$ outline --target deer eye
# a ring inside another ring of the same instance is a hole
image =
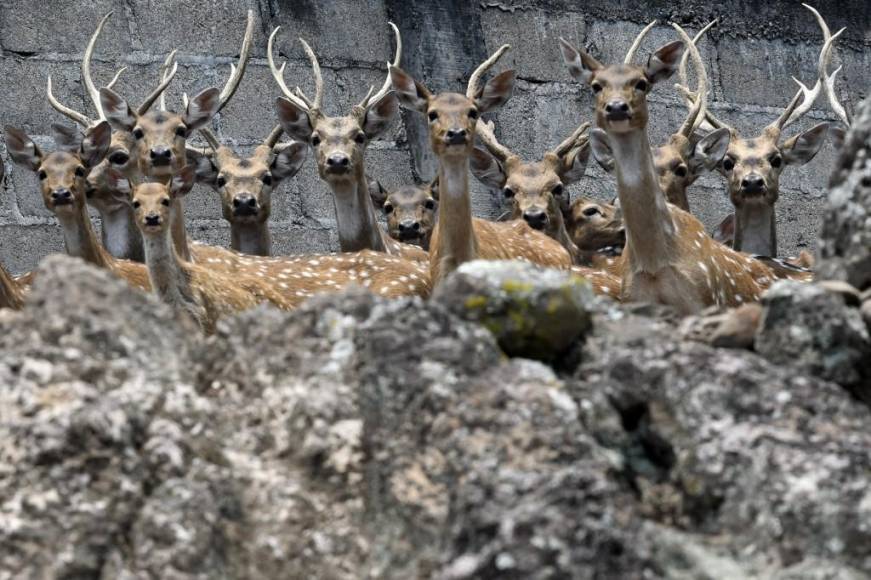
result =
[[[388,214],[392,213],[393,209],[394,209],[392,205],[389,203],[385,203],[383,207],[384,214]]]
[[[436,121],[438,118],[438,113],[435,111],[431,111],[428,113],[428,117],[431,122]]]
[[[429,210],[433,210],[435,207],[435,203],[433,199],[427,199],[424,204],[425,208]]]
[[[39,180],[43,180],[47,178],[47,174],[44,170],[40,170],[37,175]]]
[[[648,82],[642,79],[637,82],[635,86],[636,90],[643,92],[645,92],[648,90],[649,86]]]
[[[469,118],[473,119],[477,119],[479,114],[477,110],[475,109],[470,109],[468,113]]]
[[[601,84],[597,82],[593,82],[591,86],[593,92],[597,94],[602,91],[603,88]]]
[[[86,173],[85,167],[79,166],[75,168],[75,175],[78,177],[85,177]]]
[[[321,138],[317,135],[313,135],[311,138],[311,142],[312,146],[317,147],[321,142]]]
[[[144,132],[140,127],[139,129],[138,127],[133,130],[132,134],[133,134],[134,138],[138,140],[143,138],[144,136]]]
[[[175,135],[181,137],[186,137],[187,135],[187,128],[183,125],[179,125],[175,130]]]
[[[593,206],[585,208],[582,212],[584,216],[589,217],[590,217],[601,214],[601,211],[596,207]]]
[[[364,133],[360,132],[354,137],[354,141],[358,144],[362,144],[366,142],[366,137]]]
[[[687,176],[688,172],[687,167],[683,165],[678,165],[674,170],[675,175],[682,178]]]
[[[506,186],[503,190],[503,196],[507,199],[513,198],[515,196],[515,192],[510,188]]]
[[[124,165],[128,163],[129,159],[129,155],[124,152],[119,151],[112,154],[109,158],[110,163],[116,165]]]
[[[132,207],[135,209],[137,209],[141,207],[141,203],[137,200],[134,200],[132,203]]]
[[[261,179],[264,185],[269,186],[271,186],[273,180],[271,174],[267,173],[263,175]]]
[[[782,165],[782,157],[779,155],[775,155],[770,159],[770,163],[773,168],[780,168]]]
[[[161,201],[161,205],[169,207],[168,206],[170,205],[170,201],[169,198],[163,198]]]
[[[216,183],[218,187],[224,187],[226,184],[226,180],[224,176],[220,174],[217,178]]]
[[[564,192],[564,186],[561,184],[557,184],[552,190],[552,194],[556,196],[561,196]]]
[[[725,158],[723,162],[723,166],[724,170],[728,172],[733,170],[735,165],[735,164],[734,160],[729,157]]]

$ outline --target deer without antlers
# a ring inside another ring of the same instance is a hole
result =
[[[389,192],[385,192],[380,188],[380,184],[376,184],[379,190],[375,194],[370,186],[370,193],[374,203],[381,207],[387,221],[387,232],[395,240],[419,246],[425,251],[429,252],[431,236],[438,216],[438,179],[419,185],[403,186]]]
[[[626,227],[627,243],[618,261],[622,280],[621,296],[624,300],[657,302],[672,305],[682,312],[690,314],[710,305],[736,306],[744,302],[757,300],[761,292],[772,282],[773,274],[769,268],[748,256],[729,249],[708,237],[701,223],[690,214],[668,203],[659,185],[647,132],[648,113],[646,96],[651,87],[673,75],[685,47],[698,50],[680,26],[673,25],[684,40],[670,43],[652,53],[645,66],[632,65],[630,57],[623,64],[607,66],[561,39],[563,57],[573,77],[591,86],[596,94],[596,116],[598,128],[590,133],[593,154],[605,161],[613,159],[618,180],[618,193]]]
[[[378,224],[376,212],[370,196],[368,180],[365,173],[364,154],[369,143],[384,132],[398,111],[398,103],[388,77],[378,92],[373,94],[371,89],[360,103],[352,108],[349,115],[338,117],[327,116],[324,110],[324,82],[316,55],[305,40],[299,39],[310,61],[315,80],[315,95],[311,100],[298,88],[291,92],[284,79],[285,63],[278,67],[274,59],[274,40],[281,27],[277,27],[270,35],[267,52],[270,67],[275,80],[284,95],[276,100],[277,115],[286,133],[295,139],[312,145],[320,177],[328,184],[333,194],[340,247],[344,253],[368,249],[421,261],[427,261],[427,254],[418,247],[398,242],[390,238]],[[398,66],[402,50],[401,36],[397,27],[391,23],[397,43],[394,66]]]
[[[552,267],[567,268],[571,267],[571,256],[558,242],[531,228],[524,220],[496,223],[472,217],[469,187],[469,166],[479,114],[499,109],[508,99],[513,89],[515,77],[514,70],[501,73],[482,86],[480,80],[509,47],[505,45],[478,67],[470,77],[465,94],[451,93],[433,94],[421,83],[396,66],[390,66],[390,76],[403,106],[428,116],[431,147],[439,159],[439,188],[440,198],[438,222],[433,233],[430,252],[430,271],[434,286],[463,262],[476,259],[521,259]]]

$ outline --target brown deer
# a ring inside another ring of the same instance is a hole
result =
[[[584,175],[589,154],[589,144],[585,133],[589,127],[589,123],[582,124],[567,138],[554,149],[545,153],[541,160],[534,162],[525,162],[516,154],[497,140],[492,122],[478,123],[477,136],[485,148],[475,147],[471,160],[471,172],[478,180],[489,187],[501,192],[504,198],[510,202],[512,211],[511,219],[523,219],[531,228],[543,232],[560,243],[570,254],[575,265],[589,265],[569,235],[563,219],[563,207],[568,196],[567,186],[579,180]]]
[[[430,252],[430,272],[433,285],[437,285],[463,262],[476,259],[521,259],[552,267],[567,268],[571,267],[571,256],[558,242],[533,229],[523,220],[508,222],[492,222],[472,217],[469,183],[469,168],[479,114],[499,109],[510,97],[515,79],[514,71],[503,72],[481,87],[480,80],[509,47],[505,45],[478,67],[470,77],[465,94],[447,92],[435,94],[398,67],[390,66],[391,80],[402,104],[407,108],[425,114],[429,120],[430,145],[439,159],[439,216],[432,238]]]
[[[378,193],[373,193],[370,186],[370,193],[376,206],[381,206],[387,222],[387,232],[394,239],[401,242],[416,245],[429,252],[431,236],[438,216],[438,187],[437,179],[429,183],[403,186],[389,192],[381,191],[380,184],[376,184],[378,188]]]
[[[27,287],[21,280],[14,277],[0,264],[0,308],[21,309],[24,304],[24,300]]]
[[[156,295],[179,312],[188,315],[208,334],[212,334],[220,317],[252,308],[262,303],[268,303],[279,308],[290,309],[303,301],[301,297],[292,298],[276,291],[275,287],[263,278],[243,275],[232,275],[186,261],[177,254],[171,235],[172,212],[177,205],[172,203],[172,198],[184,196],[193,186],[195,174],[194,166],[185,166],[174,175],[168,185],[161,182],[131,183],[126,177],[119,175],[113,180],[117,191],[131,201],[137,224],[143,236],[149,277]]]
[[[779,197],[779,179],[786,167],[804,165],[815,157],[825,140],[829,127],[829,123],[821,123],[784,141],[780,141],[784,130],[802,117],[813,105],[821,90],[820,81],[811,90],[796,80],[800,87],[797,93],[778,118],[770,124],[757,136],[743,139],[736,130],[716,118],[710,111],[706,111],[705,119],[715,128],[728,130],[731,135],[731,141],[726,155],[716,168],[727,181],[728,195],[735,208],[734,236],[733,249],[749,253],[773,257],[777,255],[777,242],[775,205]],[[812,8],[825,32],[829,31],[822,18]],[[822,60],[825,49],[821,53]]]
[[[62,227],[67,253],[110,271],[124,279],[134,287],[145,290],[150,288],[146,269],[143,264],[116,258],[103,248],[98,240],[88,215],[86,200],[86,178],[89,171],[103,160],[110,146],[111,138],[111,129],[105,120],[90,128],[85,137],[74,141],[69,139],[69,129],[61,129],[60,149],[46,155],[23,131],[9,126],[5,128],[7,147],[14,162],[34,172],[40,181],[40,188],[46,208],[54,213]]]
[[[594,267],[608,267],[622,252],[626,239],[622,216],[615,205],[596,201],[586,196],[582,196],[572,201],[564,218],[569,235],[581,254],[583,262]]]
[[[136,171],[135,164],[130,164],[130,151],[133,145],[131,135],[121,132],[113,132],[107,157],[89,172],[86,184],[86,194],[88,205],[97,209],[101,219],[101,237],[103,245],[109,253],[116,257],[140,262],[145,261],[141,237],[134,223],[132,213],[127,205],[118,203],[106,183],[106,174],[109,168],[127,173]],[[96,119],[62,104],[53,94],[51,75],[47,78],[47,98],[52,107],[85,129],[89,129],[106,120],[100,101],[100,96],[91,75],[91,61],[96,43],[108,19],[112,16],[113,12],[109,12],[99,22],[85,49],[81,67],[83,81],[89,97],[97,113]],[[146,99],[145,103],[151,102],[167,87],[164,85],[156,90]],[[121,68],[107,86],[111,90],[125,69]],[[77,138],[73,135],[68,136],[72,139]]]
[[[770,268],[746,255],[732,250],[716,242],[707,235],[702,224],[689,213],[667,203],[655,170],[647,129],[648,120],[647,95],[652,86],[669,78],[674,72],[684,49],[697,50],[685,32],[677,25],[673,25],[684,40],[669,43],[651,54],[645,67],[629,63],[607,66],[561,39],[562,54],[572,76],[579,81],[589,85],[596,95],[596,118],[598,127],[589,134],[593,152],[600,162],[614,162],[618,184],[618,194],[625,224],[627,239],[624,251],[618,260],[622,281],[621,298],[626,301],[648,301],[672,305],[683,313],[694,313],[709,305],[733,306],[756,300],[772,282],[773,274]]]
[[[277,27],[270,36],[267,49],[268,60],[273,75],[284,96],[277,99],[276,106],[278,117],[286,133],[294,139],[310,144],[314,152],[320,177],[329,185],[333,194],[340,247],[343,252],[352,252],[366,249],[383,252],[425,262],[429,257],[419,247],[395,241],[388,236],[378,223],[376,211],[370,196],[368,179],[365,173],[364,155],[369,143],[384,132],[398,111],[398,103],[388,78],[378,92],[372,95],[372,88],[361,102],[352,108],[349,115],[338,117],[327,116],[324,110],[324,82],[316,55],[304,40],[299,39],[310,61],[315,79],[315,96],[311,100],[297,87],[295,92],[290,90],[284,79],[285,62],[279,68],[274,59],[274,40],[281,27]],[[401,38],[397,27],[391,23],[397,43],[394,65],[399,65],[402,49]]]

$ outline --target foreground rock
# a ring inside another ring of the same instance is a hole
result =
[[[674,322],[658,309],[612,307],[593,313],[573,376],[559,376],[542,363],[506,357],[490,331],[457,317],[441,304],[410,300],[388,302],[362,292],[317,298],[293,314],[261,308],[221,322],[217,334],[204,340],[180,327],[163,306],[75,260],[47,262],[30,300],[39,307],[0,316],[0,454],[0,578],[62,577],[261,578],[860,578],[871,566],[871,412],[838,386],[750,353],[679,341]]]

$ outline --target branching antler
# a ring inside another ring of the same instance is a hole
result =
[[[284,79],[284,72],[286,65],[286,60],[278,67],[274,58],[274,39],[281,28],[280,26],[275,28],[268,39],[267,54],[268,63],[274,79],[285,97],[301,109],[311,112],[314,110],[314,103],[309,100],[304,94],[298,86],[294,92],[287,85]]]
[[[843,67],[839,67],[829,75],[827,71],[831,61],[834,43],[847,28],[843,28],[833,35],[827,24],[818,11],[808,4],[802,4],[814,14],[823,33],[824,39],[824,46],[818,61],[818,79],[833,111],[848,127],[852,126],[852,119],[849,113],[838,100],[835,90],[836,77]]]
[[[693,94],[692,98],[686,99],[688,107],[688,114],[678,133],[688,139],[700,125],[704,121],[707,110],[707,73],[697,45],[699,40],[719,19],[715,19],[699,31],[691,41],[686,33],[679,25],[672,23],[673,28],[682,36],[688,48],[684,53],[680,62],[679,71],[680,84],[675,86],[678,91],[687,94]],[[697,87],[694,94],[690,93],[687,71],[687,62],[691,55],[697,76]]]
[[[492,68],[505,52],[510,49],[510,45],[504,44],[495,53],[477,67],[470,77],[467,87],[466,96],[471,99],[477,98],[482,89],[481,84],[481,80],[484,74],[491,68]]]
[[[657,24],[656,19],[650,23],[640,32],[627,52],[624,59],[624,64],[631,64],[643,40],[652,28]]]
[[[493,121],[480,122],[477,126],[477,135],[486,148],[490,153],[494,157],[502,163],[506,163],[507,159],[515,155],[507,147],[498,142],[495,136],[495,127]]]
[[[392,85],[390,75],[388,74],[380,90],[372,96],[372,87],[369,92],[363,100],[358,106],[365,110],[370,104],[378,101],[390,90]],[[399,67],[402,54],[402,42],[401,35],[398,28],[393,22],[388,22],[389,26],[393,29],[396,41],[396,50],[392,66]],[[388,62],[388,71],[391,64]]]
[[[584,135],[590,126],[590,122],[585,122],[575,129],[575,130],[572,134],[553,149],[552,152],[559,157],[561,157],[570,151],[575,147],[580,145],[588,138]]]
[[[142,103],[137,110],[137,116],[140,116],[146,113],[167,88],[173,79],[178,69],[178,62],[173,62],[172,68],[167,75],[162,77],[161,83],[146,98]]]
[[[159,71],[160,81],[163,82],[167,77],[168,73],[175,61],[175,56],[178,50],[173,50],[166,58]],[[159,104],[159,108],[162,112],[167,110],[165,96],[165,91],[160,95]]]

